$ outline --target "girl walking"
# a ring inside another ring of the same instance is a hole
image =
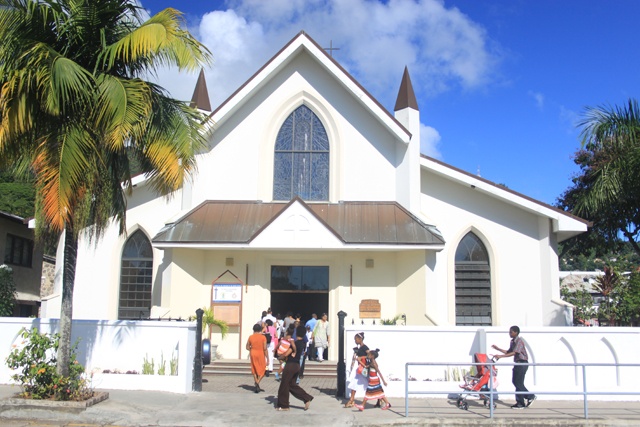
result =
[[[383,389],[380,383],[381,381],[386,387],[387,384],[379,370],[376,360],[378,356],[379,349],[367,351],[367,356],[369,371],[369,381],[365,395],[365,396],[361,405],[354,405],[361,411],[363,411],[367,400],[374,400],[378,399],[383,401],[384,403],[381,409],[384,410],[388,410],[391,406],[386,397]]]

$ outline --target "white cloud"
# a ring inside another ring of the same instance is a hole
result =
[[[441,140],[441,137],[439,133],[435,128],[421,124],[420,127],[421,140],[420,143],[420,150],[422,154],[438,159],[442,160],[442,155],[439,150],[438,146]]]
[[[368,91],[389,109],[393,106],[404,67],[408,65],[417,97],[440,93],[456,87],[465,89],[481,87],[489,82],[499,59],[497,53],[491,50],[490,42],[484,29],[455,8],[447,8],[441,0],[349,0],[234,0],[226,3],[229,8],[223,11],[213,11],[202,16],[196,33],[201,41],[214,53],[215,65],[206,74],[211,101],[214,108],[240,86],[288,41],[303,29],[320,44],[328,47],[330,40],[339,50],[333,55]],[[190,99],[197,75],[187,76],[162,71],[159,82],[179,99]]]
[[[543,94],[539,92],[531,91],[529,91],[528,94],[530,96],[534,99],[537,107],[541,110],[543,109],[544,105],[545,98]]]
[[[561,105],[559,108],[559,119],[562,124],[565,128],[567,134],[574,134],[578,131],[577,127],[582,118],[578,113]]]

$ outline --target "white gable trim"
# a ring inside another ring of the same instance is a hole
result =
[[[541,216],[549,218],[552,222],[554,232],[568,233],[565,238],[587,231],[587,225],[586,221],[582,221],[544,204],[528,198],[513,191],[509,191],[478,177],[465,173],[454,168],[436,161],[432,159],[420,156],[421,167],[439,175],[447,179],[470,187],[489,196]]]
[[[212,113],[208,122],[210,132],[214,131],[236,110],[242,105],[249,96],[263,86],[275,74],[303,50],[310,54],[316,60],[331,74],[385,126],[405,144],[409,144],[411,137],[411,133],[401,125],[369,94],[350,76],[322,50],[318,46],[307,34],[301,32],[244,84]]]

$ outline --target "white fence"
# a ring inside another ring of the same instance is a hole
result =
[[[192,390],[193,364],[195,354],[196,322],[113,321],[87,320],[74,320],[72,328],[72,344],[79,338],[77,351],[78,361],[85,367],[95,389],[155,390],[179,393],[187,393]],[[59,319],[0,318],[0,383],[5,384],[13,383],[10,377],[13,373],[7,366],[5,362],[14,345],[19,345],[22,339],[18,334],[22,328],[38,328],[41,332],[54,333],[59,329]],[[145,360],[154,362],[154,375],[141,375]],[[172,358],[177,364],[177,375],[170,375],[170,362]],[[166,375],[158,375],[161,358],[165,363]],[[137,374],[125,374],[134,370]],[[107,370],[113,373],[102,373]]]
[[[508,327],[486,327],[481,329],[466,327],[346,326],[345,350],[347,370],[350,366],[354,334],[361,331],[365,332],[365,343],[370,349],[380,348],[378,364],[388,384],[384,391],[390,397],[403,397],[405,387],[404,376],[405,362],[461,363],[459,367],[415,366],[408,371],[412,380],[409,389],[422,392],[435,391],[458,391],[464,370],[470,371],[474,353],[496,354],[491,348],[492,343],[506,350],[509,346]],[[525,342],[531,363],[583,363],[630,364],[637,363],[640,352],[640,328],[605,327],[599,328],[560,327],[522,328],[521,335]],[[558,390],[582,392],[582,374],[578,368],[566,366],[532,366],[527,373],[525,384],[531,391]],[[589,390],[607,392],[637,392],[637,380],[640,376],[640,367],[588,367]],[[498,368],[498,391],[502,398],[513,399],[514,388],[511,382],[511,365]],[[596,400],[637,400],[639,396],[599,396]],[[542,395],[540,399],[582,399],[580,395],[568,396]],[[427,393],[416,397],[446,397],[446,395]],[[514,359],[504,359],[510,363]]]

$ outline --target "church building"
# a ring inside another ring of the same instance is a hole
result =
[[[587,222],[550,206],[420,153],[420,113],[407,68],[398,72],[399,91],[393,114],[389,112],[307,34],[302,31],[210,114],[207,149],[197,156],[198,171],[171,199],[156,195],[142,176],[136,178],[132,196],[128,200],[126,236],[119,236],[115,225],[96,246],[80,240],[74,295],[74,319],[190,318],[198,308],[212,308],[216,317],[230,324],[230,333],[223,341],[215,327],[212,338],[224,358],[245,358],[244,344],[264,309],[271,306],[274,313],[328,314],[331,335],[338,336],[338,311],[346,312],[345,323],[369,325],[398,317],[409,326],[511,326],[530,327],[566,325],[566,304],[560,299],[557,243],[587,230]],[[55,294],[42,304],[43,317],[59,317],[61,277],[58,273]],[[211,110],[202,72],[192,100],[200,109]],[[337,345],[329,348],[329,358],[337,359]]]

